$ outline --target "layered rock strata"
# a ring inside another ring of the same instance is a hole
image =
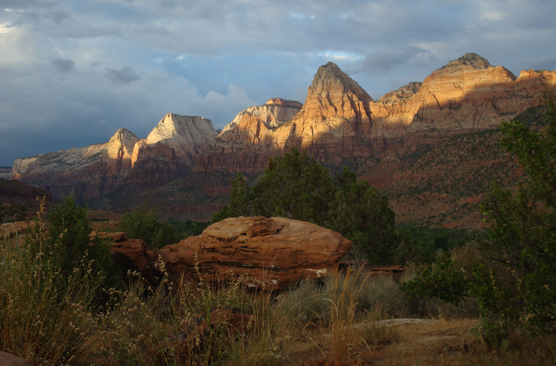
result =
[[[556,71],[523,71],[518,78],[502,66],[493,66],[485,59],[475,54],[467,54],[435,71],[421,83],[415,82],[390,93],[375,101],[352,79],[331,62],[320,67],[315,76],[302,109],[288,122],[276,128],[270,128],[259,116],[243,115],[237,123],[221,133],[213,142],[204,154],[198,155],[196,171],[261,172],[266,165],[269,157],[279,154],[292,147],[300,148],[326,165],[341,166],[347,159],[362,158],[372,162],[378,162],[385,158],[400,159],[428,146],[435,145],[452,135],[474,132],[496,128],[504,120],[509,120],[528,108],[541,104],[544,87],[553,88],[556,83]]]
[[[335,269],[342,256],[348,252],[352,243],[334,231],[310,223],[284,218],[240,217],[227,219],[210,226],[199,236],[190,237],[177,244],[169,245],[159,250],[148,250],[142,242],[128,239],[121,233],[102,234],[114,240],[112,251],[122,268],[139,271],[148,277],[156,266],[155,260],[161,259],[172,278],[178,283],[182,280],[199,280],[199,272],[205,281],[220,281],[227,282],[236,281],[241,276],[247,279],[251,286],[269,290],[284,289],[301,280],[323,277]]]
[[[273,130],[279,127],[291,119],[302,109],[303,105],[296,101],[286,100],[279,98],[271,98],[263,105],[250,107],[242,111],[228,124],[224,127],[219,135],[225,134],[226,132],[231,130],[240,123],[244,115],[254,116],[260,118],[266,127]]]
[[[107,143],[49,153],[28,158],[15,159],[11,174],[31,185],[48,190],[56,197],[73,193],[78,200],[92,199],[104,196],[112,192],[130,182],[138,182],[144,186],[157,186],[186,173],[196,157],[217,134],[210,120],[199,117],[192,117],[167,114],[145,139],[140,139],[128,129],[119,129]]]

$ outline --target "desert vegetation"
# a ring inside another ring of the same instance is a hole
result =
[[[29,211],[25,206],[21,205],[13,205],[0,201],[0,223],[6,223],[10,222],[23,221],[27,219]]]

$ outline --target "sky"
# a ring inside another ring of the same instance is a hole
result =
[[[355,80],[375,99],[412,81],[421,81],[433,71],[468,52],[478,53],[492,64],[505,66],[517,75],[524,69],[556,69],[556,1],[552,0],[279,0],[0,0],[0,166],[11,166],[14,159],[107,141],[120,128],[127,128],[143,139],[166,113],[201,116],[211,119],[215,128],[221,128],[248,106],[264,104],[270,98],[277,97],[304,102],[308,88],[319,66],[331,60]]]

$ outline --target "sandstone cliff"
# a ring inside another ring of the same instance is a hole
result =
[[[447,187],[454,184],[451,178],[439,185],[440,177],[454,173],[456,177],[478,177],[473,165],[496,167],[502,161],[512,164],[508,158],[486,156],[474,158],[475,163],[463,164],[457,158],[442,163],[442,169],[430,168],[425,162],[438,160],[424,156],[447,139],[494,129],[504,120],[511,120],[519,114],[541,104],[544,85],[553,89],[556,84],[556,71],[522,71],[518,78],[502,66],[493,66],[485,59],[475,54],[467,54],[435,71],[422,82],[414,82],[387,94],[375,101],[353,80],[331,62],[318,69],[302,107],[299,103],[276,98],[262,106],[250,107],[243,111],[217,136],[210,122],[200,117],[184,117],[168,114],[145,140],[124,135],[113,137],[111,150],[103,144],[16,160],[13,172],[21,175],[23,181],[51,190],[55,195],[75,193],[78,198],[99,198],[96,203],[102,207],[124,210],[145,202],[158,207],[169,217],[206,219],[226,201],[233,173],[243,172],[253,179],[267,166],[268,158],[280,154],[294,146],[306,151],[321,163],[333,169],[347,165],[387,193],[400,197],[415,193],[426,195],[414,208],[419,212],[429,199],[436,202],[429,194],[449,194],[453,203],[469,195]],[[453,143],[455,151],[445,152],[443,156],[458,154],[459,144]],[[438,203],[435,215],[445,211],[444,203]],[[486,175],[505,180],[491,172],[499,168],[489,168]],[[495,146],[495,140],[482,141],[482,145]],[[405,216],[411,221],[412,213]]]
[[[266,165],[269,157],[279,154],[291,147],[301,148],[327,166],[340,166],[350,162],[357,161],[372,165],[385,159],[399,159],[436,144],[453,135],[486,130],[496,128],[501,121],[511,119],[528,108],[538,106],[542,101],[543,83],[552,89],[556,84],[556,71],[523,71],[518,78],[502,66],[493,66],[485,59],[475,54],[467,54],[435,71],[421,83],[415,82],[390,93],[375,101],[353,80],[340,70],[338,66],[330,62],[319,68],[309,89],[303,108],[289,121],[275,128],[270,126],[261,118],[254,115],[240,114],[237,121],[219,135],[204,153],[198,156],[195,169],[199,171],[260,172]]]
[[[269,127],[260,117],[244,113],[236,124],[219,135],[204,153],[198,156],[195,169],[199,171],[228,171],[261,172],[268,162],[268,157],[276,155],[291,147],[300,147],[321,161],[332,161],[338,156],[351,156],[361,154],[360,149],[368,150],[361,141],[360,130],[368,130],[370,126],[370,114],[369,103],[373,100],[357,83],[339,69],[337,65],[329,62],[318,70],[311,85],[303,108],[289,121],[276,128]],[[369,155],[368,151],[362,155]]]
[[[154,146],[159,142],[163,145],[167,146],[175,151],[177,157],[180,157],[186,165],[193,165],[195,158],[217,135],[211,121],[202,117],[184,116],[168,113],[164,117],[146,138],[146,146]]]
[[[28,184],[48,190],[56,197],[73,193],[78,200],[92,199],[104,196],[132,181],[147,186],[156,186],[185,173],[193,163],[195,156],[204,149],[210,140],[217,135],[210,121],[201,117],[186,117],[168,113],[146,139],[140,139],[127,129],[119,129],[107,143],[97,144],[82,148],[75,148],[22,159],[15,159],[11,174]]]
[[[285,100],[280,98],[272,98],[263,105],[250,107],[242,111],[228,124],[224,127],[219,135],[225,134],[228,131],[232,130],[235,126],[239,124],[244,115],[248,115],[257,117],[261,119],[267,128],[271,129],[275,129],[291,119],[300,111],[303,106],[302,104],[296,101]]]

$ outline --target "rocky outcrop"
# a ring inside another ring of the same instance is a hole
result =
[[[112,253],[125,272],[129,269],[140,272],[147,278],[157,266],[156,261],[160,258],[165,264],[167,271],[177,284],[182,280],[197,280],[200,272],[204,281],[236,281],[240,275],[247,278],[251,286],[269,289],[282,289],[301,280],[323,277],[336,267],[342,256],[348,252],[351,247],[351,242],[335,232],[310,223],[283,218],[241,217],[227,219],[210,226],[199,236],[190,237],[177,244],[169,245],[159,250],[149,250],[142,241],[127,238],[123,233],[100,234],[113,240]]]
[[[411,82],[407,85],[403,86],[400,88],[391,92],[387,93],[377,100],[381,102],[389,103],[401,101],[413,96],[417,93],[422,85],[422,82]]]
[[[189,166],[194,164],[195,158],[217,135],[211,121],[202,117],[190,116],[184,116],[168,113],[164,117],[146,138],[146,146],[153,146],[159,143],[167,146],[175,151],[176,156],[183,160],[184,164]]]
[[[19,174],[22,182],[48,190],[56,197],[73,193],[78,199],[99,197],[124,184],[131,168],[131,156],[135,143],[140,140],[131,132],[125,129],[119,129],[106,144],[97,144],[82,148],[75,148],[22,159],[15,159],[13,169],[13,175]]]
[[[152,187],[163,184],[184,174],[188,171],[195,158],[217,134],[210,121],[201,117],[187,117],[168,113],[145,139],[140,139],[127,129],[119,129],[107,143],[92,145],[84,148],[64,150],[43,155],[15,160],[12,170],[12,175],[31,185],[49,190],[56,197],[73,193],[77,200],[93,199],[104,196],[131,182],[138,183],[142,186]]]
[[[148,246],[144,240],[128,238],[123,232],[105,233],[98,233],[99,238],[107,239],[112,242],[111,252],[113,256],[115,264],[119,266],[123,273],[126,274],[130,271],[138,273],[147,280],[151,280],[154,273],[157,272],[155,269],[156,254]],[[98,234],[92,231],[91,238]]]
[[[260,172],[266,167],[269,157],[295,146],[305,150],[322,161],[334,160],[339,156],[361,155],[360,149],[368,150],[361,138],[365,135],[360,132],[370,130],[370,114],[369,103],[373,100],[356,82],[340,70],[338,66],[330,62],[319,68],[309,89],[306,101],[302,108],[291,120],[276,128],[270,128],[260,117],[243,115],[240,120],[233,128],[222,132],[204,153],[198,156],[196,170],[207,171],[216,170],[252,172]]]
[[[303,105],[296,101],[285,100],[280,98],[271,98],[263,105],[250,107],[240,112],[234,119],[234,120],[224,127],[219,135],[222,136],[239,124],[244,116],[248,115],[260,118],[266,127],[273,130],[290,120],[300,111]]]
[[[235,276],[245,276],[253,281],[253,287],[285,288],[301,280],[322,277],[334,269],[341,258],[351,247],[351,242],[332,230],[326,229],[313,224],[285,218],[240,217],[227,219],[210,226],[199,236],[188,238],[177,244],[166,246],[158,252],[172,276],[197,277],[195,266],[202,272],[205,280],[230,279],[231,273]]]
[[[448,137],[458,134],[482,131],[497,128],[501,121],[510,120],[527,109],[542,104],[543,83],[552,89],[556,83],[556,72],[551,71],[537,72],[523,72],[518,79],[508,70],[501,66],[492,66],[486,60],[475,54],[468,54],[457,60],[452,61],[426,78],[417,92],[408,98],[398,101],[388,100],[371,103],[371,109],[374,125],[371,137],[379,157],[392,156],[399,158],[406,156],[425,146],[435,145]]]
[[[485,59],[475,54],[467,54],[435,71],[421,83],[414,82],[388,94],[375,101],[353,80],[332,63],[320,67],[315,76],[302,109],[288,122],[276,128],[269,128],[261,118],[242,118],[233,128],[222,132],[205,153],[198,156],[196,169],[201,171],[222,170],[233,172],[261,172],[265,167],[269,157],[279,154],[291,147],[301,148],[322,163],[331,166],[340,166],[347,160],[362,159],[372,163],[388,158],[399,159],[436,144],[453,135],[486,130],[495,128],[504,120],[509,120],[528,108],[538,105],[542,102],[543,83],[551,89],[556,85],[556,71],[523,71],[518,78],[502,66],[493,66]]]

